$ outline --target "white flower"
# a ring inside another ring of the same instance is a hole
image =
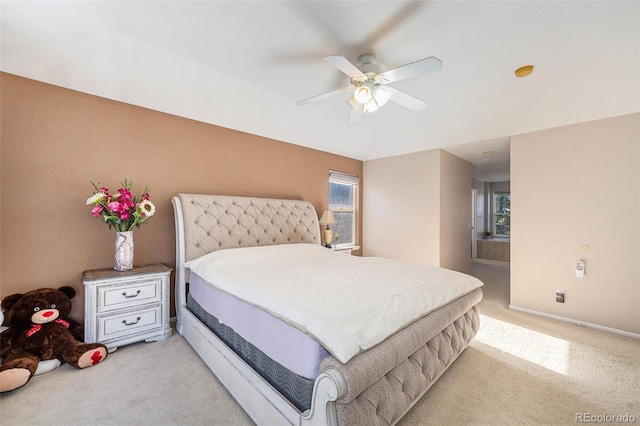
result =
[[[143,200],[139,205],[139,212],[146,217],[152,217],[155,213],[156,209],[154,204],[149,200]]]
[[[95,193],[94,195],[87,199],[86,204],[87,205],[91,205],[99,203],[102,199],[106,197],[106,195],[102,192],[97,192],[99,193]]]

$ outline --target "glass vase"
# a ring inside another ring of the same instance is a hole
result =
[[[118,271],[123,271],[133,269],[134,253],[134,248],[133,231],[127,231],[125,232],[116,232],[115,251],[115,264],[114,269]]]

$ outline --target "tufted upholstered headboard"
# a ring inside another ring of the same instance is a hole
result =
[[[312,204],[306,201],[194,194],[179,194],[172,198],[175,218],[176,242],[175,297],[178,333],[182,334],[183,317],[190,314],[187,308],[187,289],[190,275],[189,261],[211,252],[222,249],[296,243],[307,243],[320,244],[320,233],[318,217]]]
[[[180,207],[182,218],[182,228],[184,239],[184,261],[187,262],[206,254],[221,249],[295,243],[307,243],[320,244],[320,232],[317,214],[313,206],[307,201],[196,194],[180,194],[176,197],[179,203],[174,202],[174,208]],[[176,222],[178,217],[176,210]]]

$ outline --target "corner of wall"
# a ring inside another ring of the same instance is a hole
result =
[[[446,268],[468,273],[471,268],[471,223],[472,219],[471,215],[472,209],[471,203],[472,171],[471,163],[444,150],[440,150],[440,156],[440,249],[440,266]]]

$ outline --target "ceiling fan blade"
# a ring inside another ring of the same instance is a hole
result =
[[[314,96],[297,102],[296,105],[303,105],[318,102],[330,97],[353,90],[356,87],[352,86],[349,86],[334,90],[333,91]]]
[[[427,73],[440,70],[442,69],[442,61],[435,57],[430,57],[389,70],[381,74],[387,82],[385,83],[390,83],[418,76]]]
[[[341,56],[325,56],[323,59],[353,79],[366,79],[366,76],[354,65],[345,58]]]
[[[406,93],[396,89],[390,86],[385,86],[390,90],[391,94],[390,100],[404,107],[416,112],[426,109],[427,103],[421,100]]]
[[[348,124],[354,124],[358,122],[361,118],[363,114],[363,110],[362,105],[360,105],[356,108],[351,108],[348,120]]]

